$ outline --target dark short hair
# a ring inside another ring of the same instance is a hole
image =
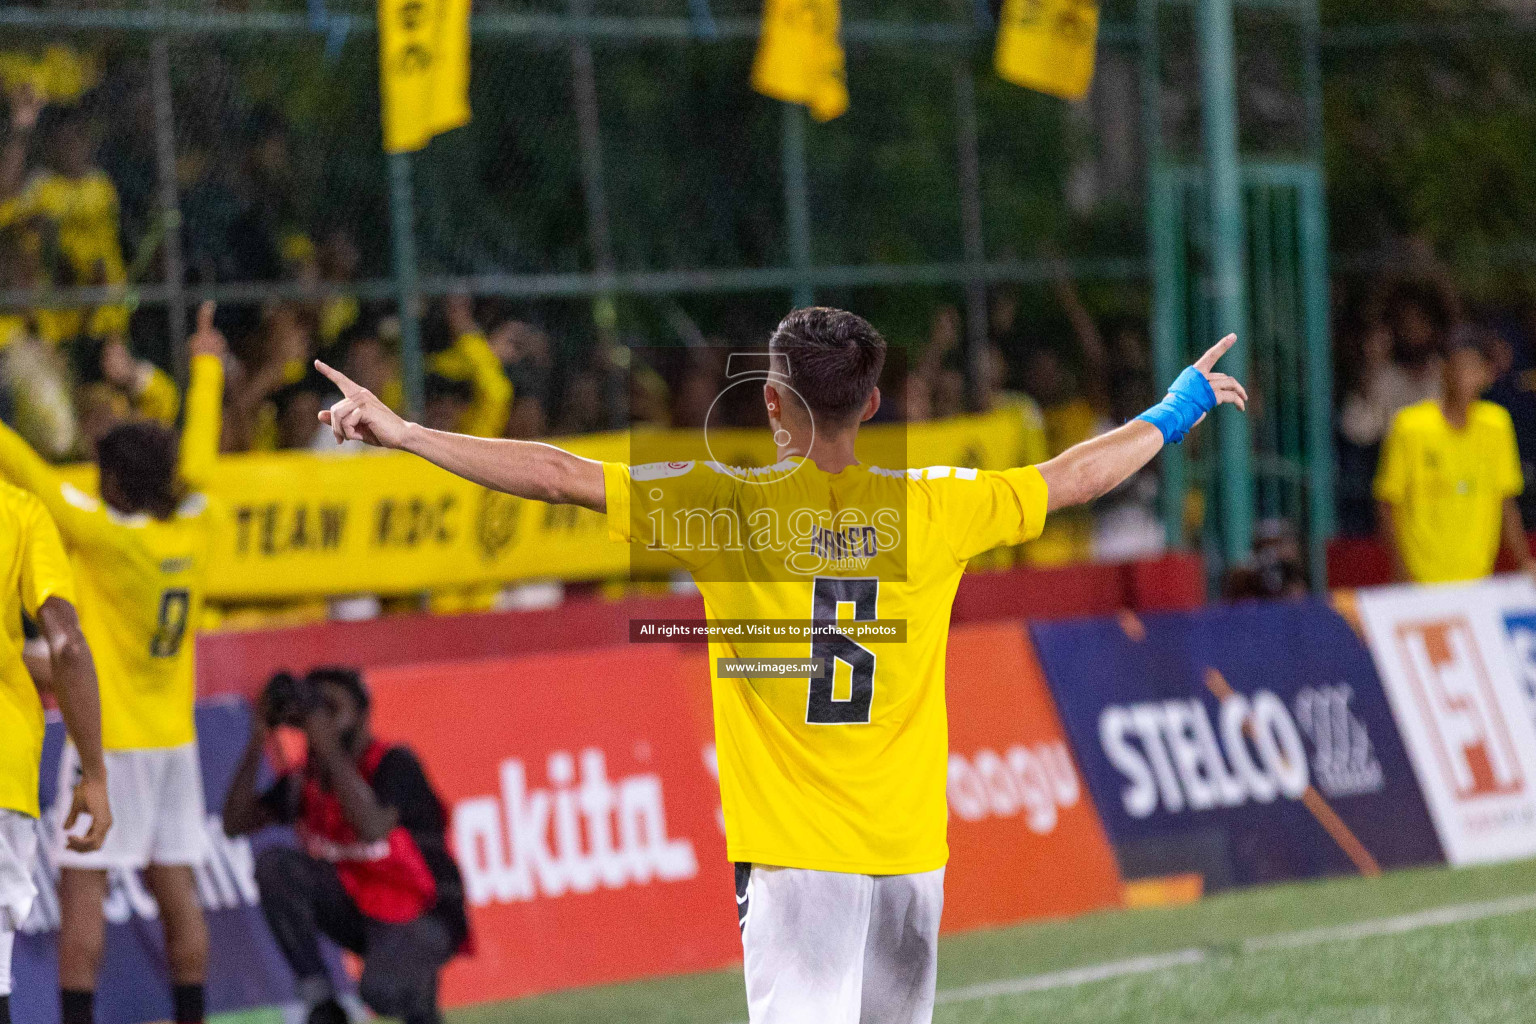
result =
[[[850,312],[824,307],[809,307],[795,310],[782,320],[770,339],[771,366],[775,374],[786,378],[790,388],[808,405],[812,414],[840,424],[856,416],[868,401],[877,384],[884,364],[887,344],[871,323]]]
[[[366,711],[370,706],[370,696],[361,674],[357,669],[345,666],[322,666],[311,669],[306,675],[306,681],[317,688],[325,684],[334,684],[346,690],[355,702],[360,710]]]
[[[153,421],[129,421],[112,428],[96,444],[97,463],[103,477],[112,479],[128,504],[130,513],[147,512],[161,519],[170,518],[178,504],[177,483],[178,444],[176,432]]]

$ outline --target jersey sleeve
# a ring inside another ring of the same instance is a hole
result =
[[[48,463],[19,435],[7,425],[0,423],[0,474],[12,483],[36,496],[71,546],[82,546],[93,542],[105,529],[106,521],[99,502],[59,477]]]
[[[713,512],[734,508],[737,478],[724,468],[713,463],[689,461],[626,466],[619,463],[603,463],[609,537],[614,540],[636,543],[668,553],[689,565],[703,564],[717,552],[709,545],[690,545],[689,538],[698,539],[688,525],[708,519]]]
[[[1021,544],[1039,537],[1045,523],[1048,493],[1046,483],[1037,468],[1029,466],[999,471],[976,470],[935,467],[922,471],[922,479],[932,492],[938,528],[947,539],[957,560],[963,562],[995,547]]]
[[[1376,474],[1373,484],[1373,493],[1376,500],[1393,504],[1399,503],[1406,497],[1408,485],[1409,458],[1407,434],[1403,427],[1402,416],[1400,412],[1392,423],[1383,444]]]
[[[75,604],[73,576],[58,529],[40,502],[29,496],[22,542],[23,553],[20,577],[20,596],[27,615],[35,617],[39,607],[50,597],[57,597]]]
[[[197,490],[206,487],[214,464],[217,459],[222,429],[222,409],[224,376],[222,360],[212,355],[199,355],[192,359],[186,403],[186,415],[182,433],[179,457],[179,472],[183,482],[190,488]]]

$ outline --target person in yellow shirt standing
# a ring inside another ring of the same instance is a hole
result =
[[[36,125],[45,102],[33,91],[25,90],[14,97],[11,136],[0,156],[0,227],[23,223],[39,229],[32,244],[43,249],[55,284],[92,285],[122,285],[128,278],[120,241],[119,198],[113,182],[96,163],[95,145],[87,115],[78,107],[58,107],[47,135],[46,167],[26,177],[24,159],[30,134]],[[78,311],[71,312],[55,330],[67,337],[82,333],[99,338],[126,333],[129,313],[126,306],[111,304],[98,307],[87,317]]]
[[[70,849],[85,854],[100,847],[112,824],[102,746],[97,680],[90,648],[82,633],[74,605],[74,583],[59,533],[39,499],[25,491],[0,482],[0,609],[5,625],[0,634],[0,1024],[10,1024],[11,956],[15,933],[27,917],[37,892],[32,880],[37,843],[36,820],[39,815],[39,769],[45,726],[43,706],[24,660],[23,611],[39,625],[48,654],[49,675],[82,769],[63,823]],[[82,814],[91,821],[84,835],[70,835]]]
[[[444,304],[445,318],[452,344],[430,357],[426,396],[422,417],[424,423],[472,436],[500,437],[505,430],[513,399],[513,388],[505,370],[473,315],[473,305],[469,295],[455,294],[447,297]]]
[[[179,458],[176,433],[158,423],[134,420],[112,429],[95,446],[100,474],[99,500],[62,481],[15,432],[0,426],[0,473],[38,496],[56,521],[80,570],[81,620],[99,665],[103,736],[109,793],[120,823],[97,852],[60,850],[60,977],[63,1024],[92,1024],[96,975],[105,938],[103,907],[110,869],[142,869],[164,924],[177,1024],[198,1024],[203,1018],[208,935],[197,894],[194,868],[206,854],[206,814],[193,718],[195,680],[192,629],[201,614],[211,538],[218,516],[200,489],[216,458],[220,432],[224,339],[213,327],[213,305],[206,302],[199,313]],[[85,767],[82,751],[67,747],[61,765],[61,780],[70,781]]]
[[[1505,408],[1479,398],[1494,380],[1489,359],[1475,335],[1462,334],[1443,365],[1443,396],[1403,408],[1394,418],[1383,447],[1374,487],[1384,541],[1393,555],[1397,579],[1425,583],[1465,581],[1487,577],[1493,570],[1501,542],[1522,572],[1536,572],[1536,567],[1515,499],[1524,486],[1512,420]]]
[[[844,311],[813,307],[790,312],[770,338],[762,394],[779,462],[753,470],[711,462],[675,461],[633,466],[592,461],[537,442],[467,437],[405,422],[379,399],[322,363],[345,397],[322,415],[336,437],[409,451],[467,479],[514,495],[605,512],[611,538],[662,549],[690,570],[702,593],[709,622],[737,624],[738,632],[711,640],[709,658],[727,854],[734,863],[751,1024],[927,1024],[932,1019],[947,848],[945,658],[951,607],[967,562],[982,551],[1038,537],[1050,512],[1093,500],[1120,484],[1222,402],[1245,407],[1244,388],[1213,366],[1237,339],[1229,335],[1179,376],[1164,400],[1134,420],[1040,465],[992,471],[946,466],[920,468],[866,466],[857,458],[859,427],[877,413],[886,342],[866,320]],[[765,675],[751,665],[777,661]]]

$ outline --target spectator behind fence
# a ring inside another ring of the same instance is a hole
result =
[[[354,325],[342,333],[335,346],[343,353],[341,360],[349,377],[356,381],[367,381],[362,385],[374,393],[392,409],[399,411],[404,408],[404,390],[397,359],[381,337],[378,323]]]
[[[468,937],[462,879],[446,844],[446,812],[415,754],[405,746],[390,746],[372,737],[369,722],[369,694],[357,670],[322,667],[299,680],[282,673],[269,683],[253,714],[251,738],[230,787],[223,814],[225,831],[233,837],[279,823],[295,823],[302,848],[271,847],[258,856],[256,874],[262,909],[279,947],[294,973],[297,993],[307,1006],[308,1024],[347,1024],[317,945],[322,934],[363,959],[359,995],[376,1013],[412,1024],[433,1024],[441,1019],[437,998],[438,974]],[[309,742],[305,765],[282,775],[263,793],[256,792],[257,771],[271,730],[281,724],[302,728]]]
[[[30,230],[29,247],[44,253],[55,285],[123,285],[128,279],[119,237],[119,200],[115,186],[97,163],[94,130],[86,113],[79,107],[54,108],[46,120],[44,165],[27,175],[26,159],[34,129],[43,122],[45,100],[31,87],[24,87],[11,96],[11,129],[4,149],[0,151],[0,228],[18,224]],[[82,333],[95,337],[126,333],[129,313],[125,306],[104,305],[88,314],[75,310],[62,317],[60,332],[66,338]]]
[[[456,294],[445,299],[442,316],[429,322],[429,331],[440,336],[428,361],[428,373],[422,420],[430,428],[484,437],[500,437],[505,429],[512,403],[513,389],[502,364],[473,315],[473,303],[468,295]]]
[[[1396,578],[1424,583],[1468,580],[1486,577],[1493,569],[1501,540],[1521,571],[1536,571],[1514,499],[1524,488],[1511,418],[1506,409],[1479,398],[1494,379],[1486,335],[1467,326],[1453,334],[1450,353],[1442,365],[1442,398],[1422,401],[1398,412],[1386,438],[1374,486],[1383,538],[1393,554]]]
[[[1048,343],[1037,343],[1026,353],[1023,376],[1024,389],[1036,400],[1041,411],[1048,454],[1053,457],[1109,429],[1107,414],[1107,351],[1097,327],[1064,269],[1058,265],[1053,281],[1053,294],[1066,312],[1076,339],[1082,363],[1077,374],[1071,371],[1057,349]],[[1094,519],[1092,510],[1085,506],[1069,509],[1050,518],[1040,536],[1024,550],[1028,561],[1040,567],[1090,561],[1093,553]]]
[[[554,370],[550,338],[544,330],[524,320],[509,318],[500,322],[488,336],[488,342],[503,366],[514,388],[515,396],[506,432],[508,436],[525,438],[540,437],[547,432],[550,409],[549,401]],[[661,422],[665,420],[664,407],[667,397],[664,381],[637,368],[630,383],[643,389],[654,400],[649,403],[631,398],[631,415],[639,422]]]

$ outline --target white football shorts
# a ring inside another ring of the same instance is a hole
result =
[[[58,860],[60,867],[92,870],[141,869],[149,865],[190,866],[203,862],[207,848],[205,799],[196,742],[174,747],[104,751],[108,793],[113,822],[101,849],[87,854],[68,850],[60,827]],[[68,812],[71,792],[79,777],[79,759],[73,744],[66,744],[60,764],[59,787],[54,808],[60,826]]]
[[[931,1024],[936,986],[937,944],[943,901],[944,868],[917,874],[881,876],[740,864],[736,866],[738,913],[743,943],[745,981],[751,1024]]]
[[[32,877],[38,843],[36,819],[13,810],[0,809],[0,996],[9,995],[11,990],[11,956],[15,933],[28,916],[37,893]]]

